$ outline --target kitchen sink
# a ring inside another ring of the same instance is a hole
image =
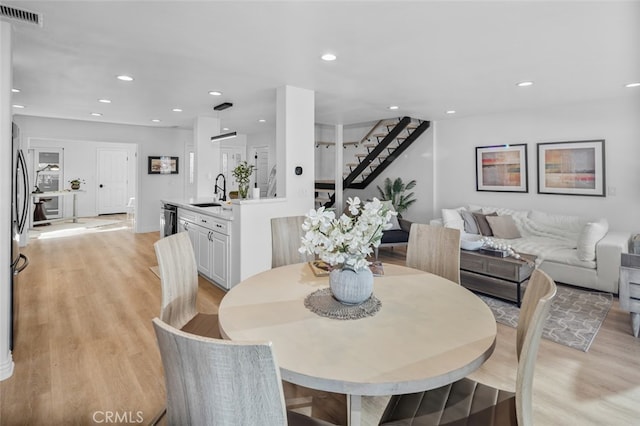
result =
[[[217,207],[221,206],[221,204],[213,202],[206,202],[204,203],[197,203],[189,204],[196,207]]]

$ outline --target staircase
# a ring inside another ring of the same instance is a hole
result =
[[[410,145],[423,133],[430,127],[430,121],[424,121],[405,117],[395,119],[378,121],[360,142],[349,142],[357,146],[362,146],[362,150],[354,155],[354,161],[346,163],[344,172],[343,189],[364,189],[378,176]],[[320,206],[331,207],[335,201],[335,181],[315,181],[316,203],[316,208]]]

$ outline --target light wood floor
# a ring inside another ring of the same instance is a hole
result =
[[[152,245],[158,239],[158,233],[135,234],[125,229],[64,238],[33,241],[25,250],[32,263],[21,275],[17,295],[19,308],[17,333],[14,352],[15,372],[11,378],[0,383],[0,425],[56,425],[105,423],[105,414],[128,416],[129,423],[147,423],[164,404],[164,385],[160,359],[150,320],[158,314],[160,302],[159,280],[148,268],[157,263]],[[619,310],[617,299],[590,350],[584,353],[543,339],[536,369],[534,400],[535,422],[539,425],[640,425],[640,340],[631,336],[628,314]],[[513,389],[515,378],[514,329],[499,324],[497,347],[492,358],[474,375],[493,384]],[[201,279],[198,305],[200,311],[215,312],[224,292]],[[375,424],[385,403],[385,398],[366,398],[363,402],[365,424]],[[382,261],[404,263],[404,257],[401,251],[380,250]]]

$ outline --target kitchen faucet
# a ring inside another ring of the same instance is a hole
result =
[[[221,201],[226,201],[226,179],[224,174],[221,173],[216,176],[214,187],[214,195],[217,194],[219,189],[222,190],[222,196],[218,198]],[[222,178],[222,187],[218,186],[218,180],[221,176]]]

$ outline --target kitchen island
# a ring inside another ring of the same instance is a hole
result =
[[[271,268],[271,218],[306,214],[313,206],[305,202],[291,202],[285,198],[235,199],[228,202],[219,201],[220,206],[202,206],[214,203],[213,198],[198,198],[194,199],[171,199],[161,200],[162,204],[169,204],[177,206],[177,232],[188,232],[193,246],[199,271],[201,275],[222,289],[227,290],[248,277]]]

